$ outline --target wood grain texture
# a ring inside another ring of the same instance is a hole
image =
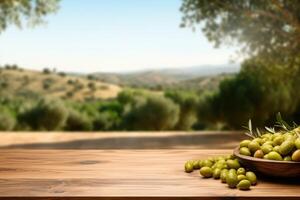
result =
[[[96,199],[152,199],[156,198],[161,199],[201,199],[256,199],[260,198],[271,199],[279,199],[281,198],[300,199],[300,182],[297,180],[291,181],[264,179],[260,179],[258,185],[254,187],[249,191],[240,191],[236,189],[229,189],[225,184],[221,184],[219,180],[205,179],[199,176],[198,171],[188,174],[183,172],[183,165],[186,160],[191,159],[202,159],[211,156],[233,153],[231,150],[1,150],[0,155],[0,199]]]
[[[247,139],[246,135],[238,131],[164,131],[160,132],[146,131],[139,131],[129,132],[125,132],[7,132],[0,132],[0,148],[33,149],[183,149],[208,149],[212,148],[225,149],[232,149],[236,147],[242,139]]]

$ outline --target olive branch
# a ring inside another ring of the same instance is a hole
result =
[[[299,138],[300,138],[300,129],[299,131],[297,130],[298,124],[294,122],[292,126],[287,123],[287,122],[283,120],[280,112],[278,112],[276,116],[276,120],[277,120],[274,126],[275,127],[269,127],[265,126],[264,128],[265,128],[267,132],[274,134],[276,133],[275,128],[276,127],[278,127],[286,131],[290,131],[294,130]],[[261,131],[257,127],[254,132],[251,119],[249,119],[248,124],[248,126],[242,126],[248,131],[244,133],[249,137],[254,138],[261,137],[262,135]]]
[[[249,119],[248,124],[248,126],[242,126],[248,131],[244,133],[246,134],[246,135],[250,137],[255,138],[262,136],[261,132],[258,127],[257,129],[256,127],[256,129],[254,132],[252,127],[252,123],[251,119]]]

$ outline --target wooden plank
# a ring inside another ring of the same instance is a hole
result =
[[[235,147],[242,139],[246,138],[245,135],[237,131],[193,131],[189,132],[183,131],[178,131],[148,132],[137,131],[135,132],[18,132],[0,133],[0,148],[43,149],[121,149],[183,149],[181,148],[190,149],[209,149],[207,148],[231,149]]]
[[[222,155],[231,153],[231,150],[1,150],[0,155],[0,199],[121,199],[125,198],[140,199],[178,199],[184,198],[189,199],[244,199],[257,198],[276,199],[283,198],[300,199],[300,181],[289,181],[266,179],[260,179],[258,185],[254,187],[249,191],[240,191],[236,189],[229,189],[225,184],[221,184],[219,180],[207,179],[201,178],[197,172],[189,174],[183,172],[183,165],[186,160],[191,159],[202,159],[211,156]]]

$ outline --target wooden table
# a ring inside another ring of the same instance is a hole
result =
[[[300,199],[300,181],[282,182],[275,182],[269,179],[259,180],[258,185],[254,187],[249,191],[240,191],[236,189],[229,189],[225,184],[221,184],[219,180],[208,179],[204,179],[199,176],[198,171],[188,174],[183,172],[183,165],[186,160],[191,159],[204,158],[211,156],[227,154],[231,153],[231,150],[18,150],[1,150],[0,155],[0,199],[118,199],[203,199],[256,199],[260,198],[271,199]]]

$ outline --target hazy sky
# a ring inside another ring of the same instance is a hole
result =
[[[229,62],[230,56],[235,54],[233,48],[214,49],[201,32],[192,33],[192,30],[179,28],[181,17],[179,9],[182,0],[62,0],[60,9],[58,13],[47,18],[48,24],[32,29],[25,29],[21,30],[11,27],[0,36],[0,64],[15,63],[26,68],[41,69],[48,67],[66,71],[82,72],[111,71],[116,72],[155,68],[185,67],[207,64],[225,64]]]

